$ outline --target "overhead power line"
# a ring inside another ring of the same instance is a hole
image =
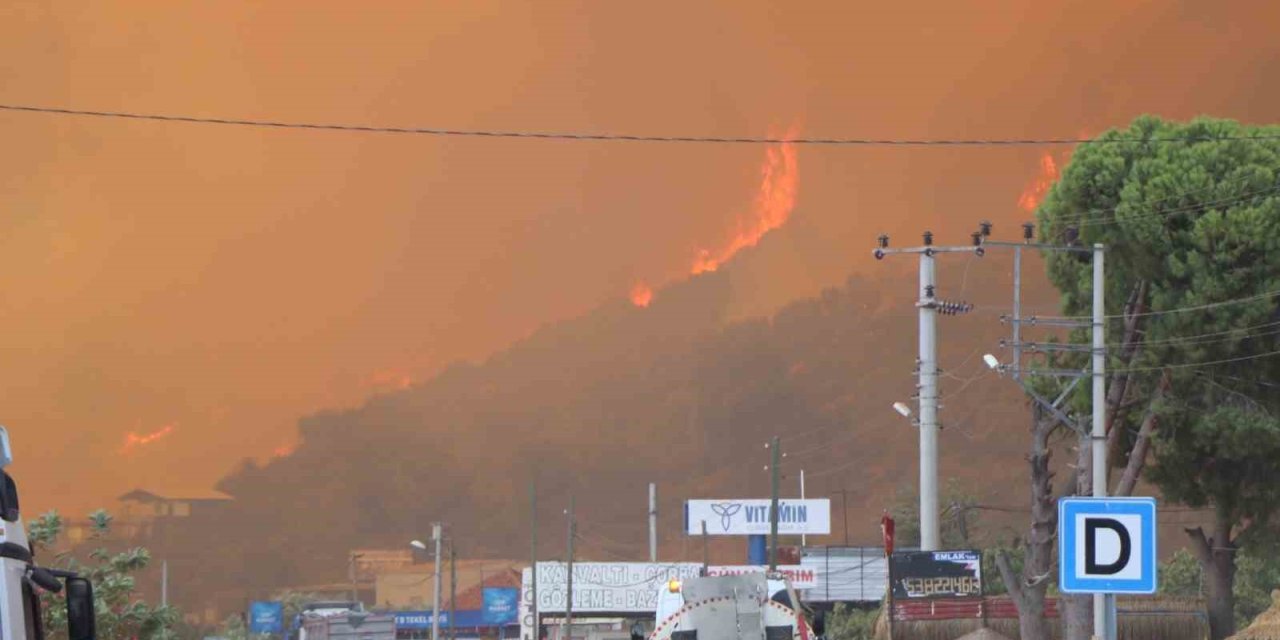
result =
[[[596,141],[736,144],[781,144],[847,146],[998,146],[1170,143],[1233,140],[1280,140],[1280,134],[1269,134],[1230,136],[1192,136],[1140,138],[1117,136],[1102,138],[1000,138],[950,139],[785,137],[646,135],[609,133],[432,128],[287,121],[78,109],[15,104],[0,104],[0,110],[66,116],[74,116],[268,128],[318,130],[453,137],[536,139],[570,141]]]
[[[1258,300],[1280,296],[1280,290],[1273,290],[1246,297],[1190,306],[1128,314],[1110,314],[1103,317],[1107,319],[1121,319],[1131,317],[1149,317],[1188,312],[1200,311],[1257,301]],[[1033,324],[1043,321],[1079,321],[1088,320],[1090,316],[1030,316],[1020,321],[1026,324]]]

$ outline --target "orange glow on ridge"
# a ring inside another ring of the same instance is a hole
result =
[[[174,429],[174,425],[170,424],[156,431],[149,433],[140,435],[134,432],[127,433],[124,444],[120,447],[119,452],[123,454],[128,454],[138,447],[147,445],[172,433]]]

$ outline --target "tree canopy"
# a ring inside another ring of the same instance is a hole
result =
[[[1215,525],[1210,535],[1192,529],[1193,552],[1217,579],[1210,581],[1211,617],[1215,638],[1231,633],[1231,584],[1235,569],[1231,553],[1249,530],[1261,527],[1280,506],[1280,420],[1280,398],[1273,390],[1280,384],[1280,248],[1280,139],[1280,127],[1252,127],[1229,121],[1204,118],[1179,124],[1148,116],[1080,148],[1038,211],[1041,238],[1048,243],[1105,244],[1108,360],[1112,386],[1119,384],[1112,439],[1127,442],[1151,434],[1155,456],[1147,474],[1168,500],[1213,508]],[[1092,298],[1091,267],[1088,255],[1060,253],[1047,258],[1049,279],[1061,291],[1065,315],[1088,317]],[[1117,408],[1132,406],[1144,409],[1125,412]],[[1087,389],[1076,400],[1087,403]],[[1145,447],[1131,455],[1146,457]],[[1156,142],[1155,138],[1187,140]]]

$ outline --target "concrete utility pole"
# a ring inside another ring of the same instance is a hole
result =
[[[358,585],[358,580],[356,568],[356,560],[363,556],[354,552],[349,553],[348,576],[351,587],[351,598],[352,602],[359,602]]]
[[[524,640],[539,640],[541,628],[538,603],[537,580],[537,565],[538,561],[537,550],[537,530],[536,515],[537,511],[536,490],[536,480],[531,480],[529,488],[530,502],[531,543],[531,575],[530,588],[531,602],[530,609],[532,618],[533,638]]]
[[[842,497],[842,514],[844,534],[844,546],[849,547],[849,535],[847,511],[847,489],[841,489],[840,493]]]
[[[917,302],[919,329],[917,368],[918,378],[920,511],[921,549],[927,551],[937,550],[940,545],[938,494],[938,434],[940,427],[937,416],[939,395],[938,390],[937,343],[936,324],[937,314],[954,315],[972,310],[972,305],[941,301],[935,295],[935,257],[936,253],[971,252],[980,257],[985,254],[976,235],[972,246],[948,247],[933,246],[933,233],[926,230],[923,234],[923,247],[890,249],[888,235],[881,235],[873,255],[878,259],[894,254],[919,254],[919,289]]]
[[[441,593],[441,561],[442,527],[441,523],[433,523],[432,528],[432,533],[434,544],[434,574],[432,620],[432,640],[439,640],[440,601]]]
[[[168,568],[167,559],[162,560],[161,571],[161,606],[166,607],[168,603]]]
[[[567,528],[567,558],[568,556],[566,579],[566,606],[564,624],[564,632],[561,640],[571,640],[572,634],[573,594],[573,575],[575,526],[574,513],[574,497],[570,495],[568,508],[566,512],[568,521]]]
[[[1107,496],[1107,454],[1105,424],[1106,402],[1105,376],[1106,356],[1105,329],[1105,307],[1104,248],[1102,244],[1093,244],[1093,291],[1091,335],[1092,339],[1092,424],[1091,443],[1093,496],[1099,498]],[[1109,623],[1108,615],[1114,602],[1114,596],[1109,594],[1093,594],[1095,635],[1108,640],[1114,640],[1114,630]]]
[[[657,559],[657,506],[656,483],[649,483],[649,510],[648,514],[649,536],[649,558],[651,563],[656,563]]]
[[[770,533],[769,552],[769,571],[776,571],[777,563],[778,514],[779,500],[780,470],[780,436],[774,436],[770,446],[772,454],[770,467],[771,475]]]

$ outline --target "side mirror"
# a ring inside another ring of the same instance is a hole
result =
[[[1,478],[0,479],[0,518],[8,522],[16,522],[20,516],[18,497],[18,493],[15,482],[7,472],[0,471]]]
[[[89,580],[78,577],[72,577],[66,579],[66,592],[68,635],[69,640],[95,640],[96,634],[94,601],[92,585]]]

